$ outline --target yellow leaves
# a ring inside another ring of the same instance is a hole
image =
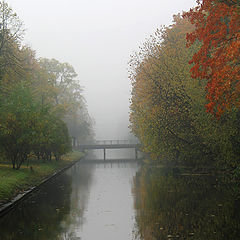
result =
[[[131,63],[136,62],[136,67],[132,69],[131,77],[133,90],[132,91],[132,99],[130,117],[131,126],[134,133],[138,136],[146,151],[151,153],[154,158],[165,155],[174,155],[179,148],[184,144],[190,142],[194,131],[191,123],[193,106],[192,105],[193,101],[192,88],[197,84],[191,79],[189,71],[191,67],[187,64],[193,53],[192,49],[186,49],[186,44],[185,35],[188,30],[192,28],[191,24],[179,17],[176,23],[170,27],[156,32],[154,36],[145,44],[138,56],[131,60]],[[199,98],[203,97],[203,91],[195,90],[200,93]]]

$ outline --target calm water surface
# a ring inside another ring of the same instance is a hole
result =
[[[149,240],[181,239],[204,240],[240,240],[240,203],[239,184],[216,176],[190,175],[181,173],[175,170],[141,167],[136,162],[88,163],[80,162],[67,171],[44,186],[7,215],[0,219],[0,240],[74,240],[78,239],[87,240],[132,240],[136,239]]]
[[[240,240],[240,185],[238,181],[224,176],[194,174],[174,169],[143,167],[138,172],[135,181],[135,206],[137,210],[136,218],[137,226],[136,239],[152,240],[179,239],[183,240],[187,239],[192,240]]]
[[[138,169],[138,165],[135,161],[131,163],[118,162],[105,164],[101,163],[78,163],[62,175],[58,177],[42,187],[41,190],[34,194],[6,216],[0,219],[0,240],[16,240],[20,239],[28,240],[39,239],[43,240],[60,239],[108,240],[124,240],[133,239],[133,235],[132,231],[135,223],[135,213],[132,189],[133,179]]]

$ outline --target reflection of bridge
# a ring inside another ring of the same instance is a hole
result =
[[[138,157],[138,151],[140,147],[140,144],[129,140],[102,140],[100,141],[96,141],[88,143],[82,144],[76,144],[72,147],[76,150],[83,150],[81,151],[92,149],[92,150],[97,149],[103,149],[104,156],[104,160],[106,160],[106,149],[128,149],[130,148],[135,149],[135,159],[139,158]]]

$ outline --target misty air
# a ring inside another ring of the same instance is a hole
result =
[[[238,0],[175,0],[171,1],[149,0],[89,0],[50,1],[0,0],[0,240],[187,240],[240,240],[240,92],[240,4]]]

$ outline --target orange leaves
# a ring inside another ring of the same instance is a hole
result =
[[[208,82],[206,86],[207,94],[207,98],[209,102],[206,106],[208,112],[212,113],[219,117],[227,110],[234,106],[239,107],[240,103],[239,93],[240,71],[240,33],[239,29],[240,23],[240,8],[235,4],[226,4],[226,1],[208,0],[203,0],[201,4],[199,2],[197,7],[184,14],[185,18],[189,19],[191,23],[195,25],[195,30],[191,33],[187,34],[188,46],[192,45],[195,41],[200,41],[202,45],[199,51],[195,53],[189,64],[194,64],[191,70],[192,78],[208,79]]]

